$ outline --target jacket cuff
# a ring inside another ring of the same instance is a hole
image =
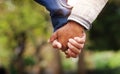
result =
[[[78,23],[88,30],[90,29],[92,25],[91,25],[93,22],[97,17],[107,2],[109,0],[78,0],[76,4],[74,5],[70,15],[68,18],[68,20],[70,20],[74,21]]]
[[[74,14],[73,14],[68,17],[68,21],[72,20],[73,21],[77,22],[78,23],[86,29],[89,30],[91,27],[92,26],[89,21],[88,21],[81,17]]]

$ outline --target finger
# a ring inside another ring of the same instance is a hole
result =
[[[70,56],[68,55],[66,55],[66,58],[70,58]]]
[[[84,36],[82,37],[74,37],[74,40],[77,41],[77,42],[82,44],[85,43],[86,37]]]
[[[69,56],[68,51],[63,52],[65,53],[66,57],[66,58],[70,58],[70,54]]]
[[[84,45],[84,43],[79,43],[77,42],[73,39],[69,39],[69,43],[70,43],[74,46],[79,49],[82,49]]]
[[[57,39],[57,32],[54,32],[51,37],[50,36],[49,42],[52,42]]]
[[[80,37],[74,37],[74,41],[75,40],[79,43],[85,43],[86,38],[86,34],[84,32],[83,35]]]
[[[79,49],[75,47],[71,44],[68,42],[68,46],[71,51],[77,54],[80,54],[80,49]]]
[[[68,56],[71,57],[76,58],[77,56],[77,54],[73,53],[69,48],[67,51]]]
[[[54,48],[58,48],[61,49],[62,47],[61,43],[60,43],[56,40],[54,40],[52,44],[52,45]]]

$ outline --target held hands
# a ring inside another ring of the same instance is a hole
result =
[[[50,13],[51,18],[53,26],[55,31],[51,37],[50,40],[51,44],[52,42],[53,47],[58,48],[65,52],[65,53],[67,56],[68,57],[77,57],[81,51],[81,50],[83,47],[85,42],[86,36],[85,32],[84,31],[83,27],[76,23],[72,21],[70,21],[67,23],[68,20],[67,19],[70,13],[71,13],[72,7],[67,4],[66,0],[34,0],[37,2],[45,7],[46,7],[46,8]],[[65,24],[66,22],[67,24],[63,26],[63,24]],[[64,27],[61,27],[62,26]]]
[[[82,48],[83,49],[85,42],[86,36],[85,32],[82,37],[74,37],[73,39],[69,39],[68,46],[67,52],[66,50],[65,53],[67,58],[73,57],[74,58],[78,57],[81,52]]]
[[[81,50],[84,46],[85,41],[86,37],[86,35],[83,27],[79,25],[79,24],[72,21],[69,21],[67,24],[60,28],[58,30],[54,32],[50,39],[50,41],[52,44],[54,48],[58,48],[62,50],[66,55],[66,57],[69,57],[67,58],[71,57],[75,58],[80,54]]]

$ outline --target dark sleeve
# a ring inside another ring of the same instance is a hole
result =
[[[71,7],[68,5],[67,4],[66,0],[35,0],[36,2],[44,6],[50,13],[52,24],[54,28],[54,32],[55,31],[61,27],[65,24],[67,23],[67,19],[71,11]]]

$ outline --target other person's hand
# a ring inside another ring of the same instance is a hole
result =
[[[52,42],[53,47],[58,48],[59,48],[63,51],[66,51],[68,48],[70,51],[71,47],[71,44],[75,47],[80,49],[78,45],[80,44],[78,44],[76,45],[77,42],[80,42],[78,41],[77,40],[75,44],[73,44],[75,43],[71,40],[75,38],[76,39],[75,37],[84,37],[84,34],[86,37],[85,33],[84,28],[77,23],[73,21],[69,21],[67,24],[60,28],[56,31],[54,32],[50,39],[51,44]],[[69,55],[68,51],[67,52]],[[70,42],[72,41],[72,43]],[[84,41],[85,43],[85,40]]]

